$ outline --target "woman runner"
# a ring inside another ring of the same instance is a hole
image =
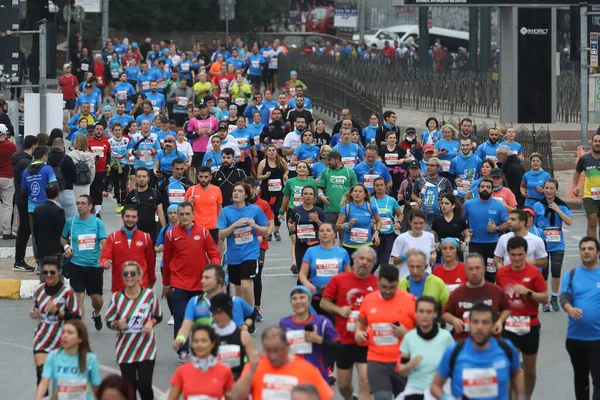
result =
[[[379,215],[382,222],[381,227],[380,244],[373,247],[377,254],[377,262],[372,271],[373,274],[381,263],[389,263],[393,244],[397,236],[395,231],[400,231],[403,219],[403,215],[397,201],[386,193],[386,185],[383,177],[378,177],[373,181],[374,188],[374,192],[370,200],[371,204],[375,205],[379,211]]]
[[[258,166],[257,179],[261,181],[261,187],[260,198],[268,202],[274,215],[278,215],[282,205],[284,195],[283,192],[283,186],[288,178],[288,172],[286,160],[278,154],[276,145],[270,144],[266,147],[266,158],[261,161]],[[267,236],[268,241],[271,241],[274,234],[276,241],[280,241],[281,237],[279,232],[281,224],[280,218],[276,218],[274,222],[275,226],[273,234]]]
[[[444,193],[440,198],[439,202],[442,214],[435,218],[432,224],[432,232],[436,238],[436,249],[439,250],[439,243],[447,237],[452,237],[457,239],[460,244],[458,258],[461,262],[463,259],[463,253],[470,240],[470,231],[466,220],[462,215],[462,206],[457,202],[455,194],[450,193]]]

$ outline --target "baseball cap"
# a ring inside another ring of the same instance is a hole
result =
[[[0,124],[0,135],[7,135],[8,133],[8,129],[6,125],[4,124]]]
[[[341,159],[342,157],[341,153],[338,151],[334,151],[336,150],[332,151],[328,154],[327,159]]]
[[[416,168],[420,169],[421,167],[419,161],[415,160],[411,161],[409,165],[409,169],[412,168]]]
[[[527,213],[531,215],[533,217],[537,216],[536,215],[535,211],[531,208],[527,207],[524,207],[522,210]]]
[[[93,87],[91,83],[86,83],[85,86],[85,88],[92,88]]]
[[[70,63],[66,63],[63,65],[63,69],[70,68],[71,68],[71,64]]]
[[[407,136],[409,134],[416,134],[416,129],[412,127],[408,127],[407,129],[406,127],[406,132]]]
[[[428,144],[423,147],[423,151],[424,153],[429,152],[433,152],[434,150],[434,146],[432,144]]]
[[[112,111],[112,107],[110,105],[106,105],[103,107],[103,111]]]
[[[203,103],[198,104],[198,108],[207,108],[207,104],[203,102]]]
[[[490,177],[503,177],[503,173],[501,169],[497,168],[494,168],[490,173]]]
[[[219,127],[217,131],[228,131],[228,127],[226,126],[219,126]]]

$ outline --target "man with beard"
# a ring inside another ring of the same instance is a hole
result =
[[[482,160],[477,156],[473,154],[472,149],[471,142],[469,139],[461,138],[460,142],[461,154],[457,155],[451,162],[449,174],[453,176],[455,184],[458,190],[458,198],[464,201],[466,194],[469,190],[470,186],[479,174],[482,162]]]
[[[210,167],[202,166],[198,168],[197,177],[197,184],[188,188],[185,194],[185,201],[189,202],[193,205],[194,213],[194,221],[195,223],[208,229],[215,243],[219,243],[218,236],[218,229],[216,229],[216,224],[219,215],[222,209],[223,199],[221,191],[217,186],[211,185],[212,176]]]
[[[143,120],[147,120],[150,124],[151,127],[153,122],[154,117],[152,104],[151,102],[147,100],[143,100],[142,105],[142,114],[140,115],[136,118],[136,126],[141,127]]]
[[[242,170],[233,166],[234,156],[234,150],[230,148],[225,148],[222,150],[221,163],[221,167],[213,175],[211,183],[219,188],[221,192],[223,201],[223,207],[232,204],[232,188],[234,184],[242,180],[246,175],[243,170]]]
[[[116,107],[116,115],[111,118],[108,126],[111,131],[113,126],[115,122],[119,122],[122,126],[122,127],[126,127],[128,123],[134,119],[132,115],[125,113],[127,107],[127,103],[123,100],[118,100]]]
[[[302,145],[301,138],[302,132],[306,129],[307,125],[306,119],[302,116],[298,116],[295,122],[295,126],[294,130],[287,134],[284,140],[282,148],[282,152],[285,156],[288,163],[289,179],[297,176],[296,170],[296,166],[289,165],[292,157],[296,148]]]
[[[159,90],[159,84],[155,81],[150,81],[150,92],[146,93],[147,100],[151,103],[154,111],[154,115],[160,114],[165,116],[166,112],[166,101],[165,97]]]
[[[465,341],[451,345],[446,351],[439,365],[431,387],[431,394],[439,400],[446,396],[443,388],[447,379],[451,378],[451,394],[456,398],[492,398],[506,400],[510,398],[510,392],[516,392],[516,398],[524,399],[524,386],[523,375],[520,367],[519,354],[511,341],[493,338],[492,333],[496,323],[496,314],[492,307],[480,301],[473,306],[469,315],[470,335]]]
[[[583,204],[587,219],[587,236],[598,238],[598,230],[600,207],[600,191],[595,188],[600,188],[600,174],[597,173],[600,169],[600,132],[596,132],[592,138],[591,153],[583,155],[578,160],[572,180],[573,194],[578,197],[583,193],[579,185],[581,174],[585,170],[583,196]]]
[[[310,125],[311,129],[314,130],[314,119],[312,113],[304,107],[304,97],[296,97],[296,108],[290,110],[286,118],[289,122],[291,127],[292,125],[301,132],[296,125],[296,120],[300,118],[304,119],[306,125]]]
[[[94,212],[97,217],[99,217],[102,209],[104,184],[107,174],[107,166],[110,162],[110,144],[107,137],[104,134],[106,127],[99,122],[94,126],[93,137],[88,139],[90,152],[94,155],[96,162],[94,179],[90,187],[90,195],[92,196],[94,207]]]
[[[475,153],[481,160],[490,159],[496,163],[498,162],[496,152],[500,146],[499,137],[499,130],[496,128],[490,128],[488,131],[488,140],[478,146]]]
[[[469,252],[478,254],[482,256],[486,263],[486,280],[494,283],[496,269],[493,263],[494,253],[499,237],[499,231],[504,231],[508,226],[508,215],[503,203],[492,198],[493,184],[491,180],[485,179],[480,182],[478,190],[480,198],[468,200],[463,206],[463,216],[468,219],[470,228],[472,232],[472,237],[469,247]]]
[[[477,148],[477,144],[478,140],[476,136],[472,132],[472,120],[468,118],[464,118],[459,125],[460,134],[457,140],[470,139],[472,146],[474,152]]]
[[[271,117],[273,122],[266,124],[260,136],[260,142],[266,145],[271,144],[275,145],[280,153],[284,142],[285,138],[290,131],[289,125],[283,121],[283,113],[281,109],[275,108],[272,112]]]
[[[136,187],[129,192],[125,201],[126,204],[135,206],[138,210],[139,219],[137,225],[140,230],[147,233],[151,236],[153,243],[156,243],[157,229],[155,215],[158,215],[161,227],[166,225],[165,215],[163,211],[159,192],[155,188],[149,187],[150,175],[150,171],[144,167],[138,167],[135,172]]]

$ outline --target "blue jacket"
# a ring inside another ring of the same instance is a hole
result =
[[[82,113],[78,113],[71,117],[71,118],[68,122],[68,126],[70,130],[70,136],[76,132],[78,131],[78,122],[80,118],[81,114]],[[91,113],[89,114],[93,117],[94,121],[97,121],[95,114]],[[66,140],[71,140],[68,136]]]
[[[253,106],[249,105],[244,111],[243,116],[248,119],[252,124],[253,122],[253,116],[255,112],[259,112],[261,116],[261,123],[265,124],[265,125],[269,123],[271,112],[264,104],[260,110],[255,106]]]

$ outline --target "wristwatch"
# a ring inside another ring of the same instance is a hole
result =
[[[530,290],[527,292],[527,296],[531,298],[533,296],[533,292]]]

